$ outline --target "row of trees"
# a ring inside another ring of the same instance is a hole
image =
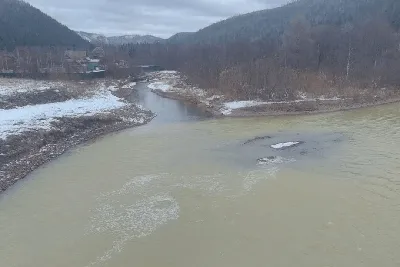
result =
[[[12,71],[28,77],[32,76],[34,77],[41,73],[48,72],[52,73],[63,72],[69,73],[74,72],[79,72],[82,62],[69,61],[65,52],[72,49],[69,47],[54,46],[48,47],[42,47],[24,46],[22,47],[17,47],[12,50],[0,50],[0,72],[7,72]],[[108,46],[99,49],[101,53],[97,53],[97,49],[93,50],[89,49],[87,52],[87,56],[100,59],[100,65],[105,66],[110,76],[118,78],[121,77],[127,77],[130,75],[134,74],[131,54],[130,50],[127,50],[127,46]]]
[[[19,72],[32,73],[39,72],[39,69],[44,68],[51,68],[57,66],[63,66],[64,62],[64,53],[67,48],[61,47],[18,47],[11,51],[3,50],[0,51],[0,70],[11,70]]]
[[[400,85],[400,38],[395,29],[384,19],[379,17],[359,23],[340,25],[312,25],[307,19],[301,17],[293,20],[281,35],[276,38],[265,38],[250,42],[241,41],[215,44],[147,44],[128,47],[129,55],[135,64],[157,64],[169,68],[180,70],[188,77],[190,81],[204,88],[212,88],[237,97],[248,98],[280,99],[293,97],[296,90],[312,90],[317,91],[326,88],[336,88],[345,86],[372,87],[391,85],[395,86]]]

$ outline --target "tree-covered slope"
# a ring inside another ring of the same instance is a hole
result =
[[[262,39],[268,37],[278,37],[282,34],[291,21],[299,17],[305,18],[313,25],[333,25],[337,26],[341,25],[352,24],[379,17],[388,20],[393,27],[398,29],[400,26],[400,0],[299,0],[281,7],[259,11],[247,14],[236,16],[211,25],[193,34],[180,39],[179,42],[194,43],[217,43],[241,41],[252,41]]]
[[[88,42],[84,40],[76,33],[47,15],[25,2],[18,0],[0,0],[0,48],[7,48],[11,49],[17,46],[73,46],[80,47],[87,46]]]

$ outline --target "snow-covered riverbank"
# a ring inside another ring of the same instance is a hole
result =
[[[226,116],[235,116],[240,114],[242,110],[258,107],[271,107],[275,105],[292,105],[322,101],[334,101],[341,100],[338,98],[327,98],[324,96],[317,98],[312,98],[303,93],[299,92],[299,98],[291,101],[263,101],[258,99],[250,100],[236,100],[223,95],[217,95],[210,93],[205,90],[192,86],[188,85],[185,78],[178,72],[174,71],[162,71],[149,74],[150,81],[151,81],[148,87],[158,94],[169,97],[180,98],[184,100],[189,98],[192,102],[196,102],[209,108],[215,114]]]
[[[243,100],[234,98],[219,94],[215,94],[215,90],[205,90],[188,84],[185,78],[179,72],[173,71],[161,71],[149,74],[148,78],[150,81],[149,88],[159,95],[193,103],[205,108],[211,113],[218,116],[229,116],[234,117],[253,116],[298,114],[310,114],[352,109],[396,102],[400,101],[400,95],[392,90],[383,89],[372,91],[355,90],[339,95],[332,93],[329,95],[319,95],[311,94],[301,91],[296,92],[294,99],[286,100],[267,100],[253,99]]]
[[[24,177],[32,170],[49,160],[65,152],[68,148],[106,133],[144,124],[153,118],[153,114],[139,106],[128,102],[123,98],[117,96],[130,94],[135,84],[128,81],[104,81],[64,82],[0,79],[0,101],[2,105],[0,109],[0,192],[6,189],[15,182]]]
[[[121,108],[128,105],[108,92],[104,92],[93,97],[84,99],[75,99],[62,102],[58,102],[36,105],[31,105],[5,110],[0,110],[0,138],[5,139],[9,136],[19,134],[27,131],[38,130],[51,130],[53,122],[59,118],[67,117],[71,118],[83,116],[92,116],[100,113],[109,112],[115,109]]]

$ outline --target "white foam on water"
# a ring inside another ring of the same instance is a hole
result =
[[[296,161],[295,159],[291,158],[286,158],[279,156],[272,158],[262,158],[258,160],[258,165],[274,165],[278,164],[291,163]]]
[[[249,193],[260,182],[267,179],[273,178],[279,170],[278,166],[279,162],[283,162],[288,159],[279,158],[274,165],[264,166],[256,170],[245,173],[238,173],[236,181],[229,179],[222,174],[203,175],[193,176],[183,176],[177,177],[171,174],[159,174],[140,176],[133,178],[126,183],[119,189],[103,194],[97,198],[98,204],[90,221],[87,234],[105,234],[114,236],[115,238],[110,248],[103,253],[87,266],[101,266],[105,262],[110,260],[117,254],[123,251],[127,242],[137,238],[142,238],[152,234],[162,226],[174,220],[179,219],[180,213],[180,206],[176,199],[173,198],[172,193],[174,190],[185,189],[196,190],[202,192],[206,195],[215,195],[228,192],[233,193],[232,197],[236,198]],[[125,204],[133,200],[133,204]]]
[[[262,158],[258,160],[258,164],[260,167],[260,169],[248,172],[245,177],[243,181],[243,186],[244,190],[248,193],[252,190],[254,186],[263,180],[266,180],[271,178],[275,178],[277,173],[280,171],[280,165],[290,163],[296,162],[296,160],[292,158],[286,158],[279,156],[271,158]]]
[[[207,194],[213,194],[220,193],[226,190],[227,189],[227,185],[225,184],[221,174],[217,174],[213,175],[203,175],[187,177],[180,177],[179,181],[176,183],[172,185],[172,187],[177,188],[182,188],[196,190],[200,190]]]
[[[276,166],[272,166],[271,168],[258,170],[248,172],[243,181],[243,188],[247,193],[251,191],[255,185],[264,180],[266,180],[271,178],[275,178],[277,173],[280,169]]]
[[[91,219],[91,225],[89,233],[108,233],[118,238],[113,243],[113,247],[106,251],[94,261],[86,266],[95,266],[111,259],[115,253],[119,253],[123,250],[125,243],[133,239],[148,236],[160,227],[168,222],[179,218],[180,207],[177,201],[171,196],[167,194],[161,194],[141,199],[132,205],[117,204],[113,205],[106,203],[102,204],[96,209],[96,213]]]
[[[149,175],[139,176],[132,179],[125,184],[120,189],[105,193],[101,195],[98,199],[98,200],[110,198],[111,196],[124,195],[133,193],[137,193],[140,190],[150,185],[153,181],[158,180],[163,176],[166,174],[159,174],[157,175]]]

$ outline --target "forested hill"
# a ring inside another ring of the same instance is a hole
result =
[[[351,94],[355,90],[371,90],[373,97],[375,88],[400,88],[400,31],[400,0],[298,0],[277,8],[255,12],[230,18],[191,34],[179,34],[174,36],[163,46],[136,46],[136,60],[143,64],[150,63],[180,70],[192,83],[204,88],[212,88],[226,95],[249,99],[282,100],[295,97],[295,92],[300,91],[314,94],[341,95]]]
[[[25,2],[18,0],[0,0],[0,49],[6,48],[11,49],[17,46],[72,46],[81,47],[88,46],[88,42],[84,40],[76,33],[42,12],[38,9]]]
[[[211,25],[193,34],[184,36],[178,40],[179,42],[192,43],[222,43],[240,41],[253,41],[265,38],[276,38],[282,35],[285,29],[293,19],[300,17],[307,19],[313,26],[318,25],[331,25],[338,26],[357,23],[378,17],[388,20],[396,30],[400,27],[400,0],[299,0],[284,6],[272,9],[259,11],[243,15],[233,17],[228,19]],[[170,39],[171,42],[176,43],[177,39]]]

